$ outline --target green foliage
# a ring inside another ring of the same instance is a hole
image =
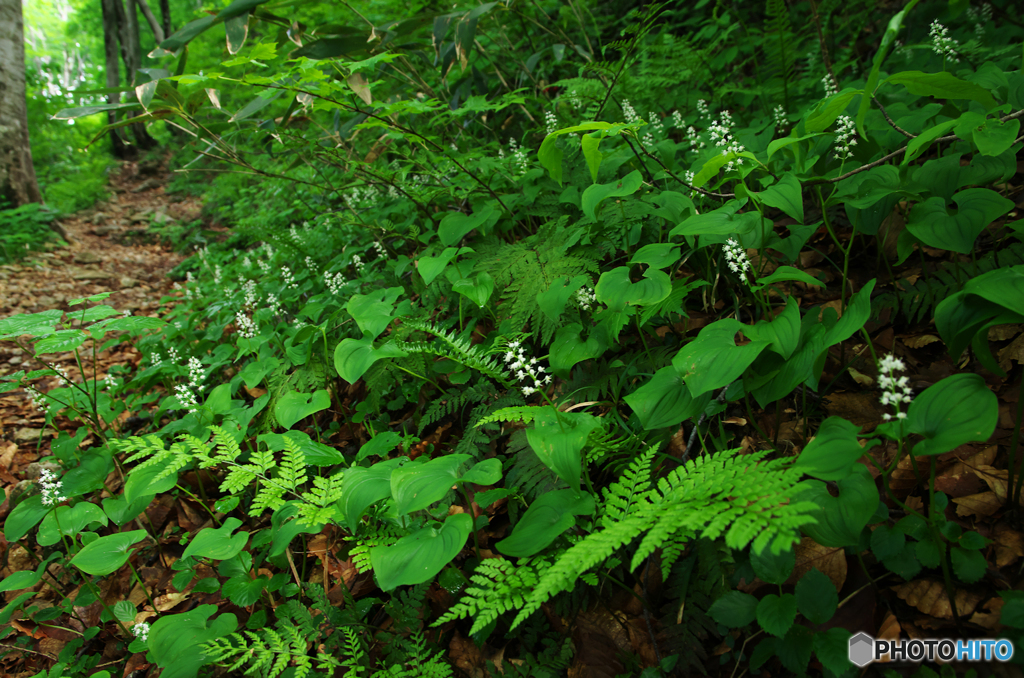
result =
[[[38,204],[31,203],[14,209],[0,209],[0,263],[9,263],[23,257],[32,251],[40,250],[48,243],[56,240],[57,236],[50,226],[56,215]]]

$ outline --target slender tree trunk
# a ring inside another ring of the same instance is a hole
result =
[[[136,76],[141,63],[141,50],[138,18],[135,0],[127,0],[127,9],[123,0],[113,0],[114,9],[117,17],[122,60],[125,66],[127,84],[133,88],[137,85]],[[156,146],[157,142],[149,134],[144,125],[140,124],[134,124],[129,127],[135,140],[135,144],[142,150],[147,150]],[[129,94],[129,100],[137,100],[134,88]]]
[[[0,0],[0,202],[7,202],[17,206],[42,200],[32,161],[27,118],[24,58],[23,22],[21,0]]]
[[[104,41],[106,80],[107,89],[116,89],[120,87],[119,51],[118,44],[118,24],[115,3],[119,0],[101,0],[102,17],[104,33]],[[113,155],[122,160],[134,153],[134,149],[130,148],[122,138],[120,129],[112,129],[110,132]],[[120,102],[120,96],[116,93],[110,93],[107,98],[108,104],[115,104]],[[108,124],[114,124],[117,119],[117,111],[108,111]]]
[[[139,8],[149,24],[154,35],[157,46],[164,41],[165,35],[162,26],[156,19],[146,0],[136,0]]]
[[[172,33],[171,11],[169,5],[169,0],[160,0],[159,4],[161,13],[163,33],[165,37],[169,37]]]

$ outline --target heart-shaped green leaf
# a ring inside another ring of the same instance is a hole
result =
[[[469,514],[462,513],[448,516],[443,525],[430,524],[401,539],[392,546],[371,548],[370,561],[379,586],[383,591],[390,591],[399,586],[420,584],[433,578],[462,550],[473,527],[473,521]]]
[[[274,408],[274,413],[280,425],[286,429],[290,429],[294,424],[310,415],[328,408],[331,403],[329,392],[325,389],[321,389],[311,394],[290,391],[279,398]]]
[[[580,494],[573,490],[559,490],[546,493],[533,502],[519,520],[510,536],[498,542],[495,546],[503,554],[516,557],[526,557],[536,554],[545,548],[568,529],[575,525],[575,515],[585,515],[593,512],[595,504],[592,496],[586,493]]]
[[[416,461],[408,463],[393,470],[390,477],[391,495],[395,501],[395,507],[401,516],[423,509],[440,500],[451,490],[457,478],[457,472],[463,463],[471,459],[470,455],[462,454],[449,454],[424,463]]]
[[[631,195],[637,191],[643,183],[641,174],[639,170],[635,170],[619,180],[604,184],[593,184],[584,191],[581,201],[583,212],[591,219],[596,219],[596,212],[601,202],[610,197],[622,197]]]
[[[808,501],[818,505],[819,509],[811,513],[817,523],[804,525],[801,529],[819,544],[832,548],[856,545],[864,528],[872,518],[879,505],[878,490],[866,467],[856,463],[848,476],[837,481],[839,496],[834,498],[825,483],[817,480],[805,481],[797,485],[791,501]]]
[[[130,548],[147,537],[145,530],[135,530],[101,537],[84,547],[70,562],[86,574],[103,576],[113,573],[126,564],[131,554]]]
[[[974,441],[987,441],[994,431],[998,417],[998,399],[979,374],[957,374],[943,379],[915,397],[907,411],[908,431],[925,436],[912,450],[915,455],[937,455],[950,451],[963,444]]]
[[[492,276],[484,271],[481,271],[471,278],[466,278],[460,279],[453,283],[453,290],[474,302],[478,307],[483,308],[493,293],[495,284]]]
[[[732,318],[715,322],[703,328],[696,339],[682,348],[673,359],[673,364],[680,376],[685,381],[690,392],[695,397],[714,389],[723,387],[738,379],[763,350],[769,345],[769,341],[754,341],[742,346],[735,345],[735,333],[744,327]]]
[[[578,491],[580,486],[580,475],[582,470],[581,453],[591,431],[598,427],[601,422],[595,417],[585,413],[558,412],[551,406],[541,407],[534,420],[535,427],[527,430],[527,439],[531,447],[543,464],[554,472],[573,489]]]
[[[572,367],[581,362],[602,355],[608,346],[605,332],[599,328],[592,331],[586,341],[582,340],[580,334],[583,327],[578,323],[571,323],[560,328],[557,332],[551,346],[549,359],[552,372],[560,376],[567,376]]]
[[[370,467],[354,467],[346,470],[342,485],[341,509],[350,532],[355,534],[363,513],[368,507],[381,500],[391,496],[391,485],[390,478],[393,470],[401,464],[408,462],[407,458],[402,457],[379,462]]]
[[[536,300],[543,313],[553,322],[557,322],[560,318],[570,297],[585,284],[590,281],[589,276],[579,275],[572,278],[564,277],[556,278],[547,290],[537,293]]]
[[[636,251],[630,260],[629,264],[646,264],[656,269],[664,269],[669,267],[676,263],[680,257],[679,246],[669,243],[655,243],[642,247]]]
[[[405,290],[399,287],[380,289],[368,295],[353,295],[347,304],[346,309],[355,320],[361,331],[375,339],[386,329],[392,318],[394,303]]]
[[[148,659],[163,668],[161,675],[165,678],[195,678],[201,666],[209,660],[200,648],[202,644],[234,632],[237,627],[237,619],[234,614],[222,614],[212,621],[207,621],[218,610],[216,605],[202,605],[182,614],[163,614],[152,625],[148,638]]]
[[[242,525],[242,521],[233,517],[226,518],[220,528],[206,528],[198,532],[186,548],[182,557],[186,558],[192,556],[199,558],[208,558],[212,560],[226,560],[235,556],[243,549],[248,541],[249,533],[244,531],[232,536],[232,532]]]
[[[947,209],[943,198],[934,197],[920,203],[911,210],[907,230],[922,242],[930,246],[969,255],[973,248],[977,236],[994,221],[1014,207],[1014,203],[988,188],[972,188],[957,193],[952,197],[959,209],[952,215]]]
[[[458,251],[455,247],[447,247],[441,254],[435,257],[421,257],[417,263],[417,269],[424,280],[425,284],[430,285],[443,271],[448,264],[456,255]]]
[[[477,463],[459,478],[458,482],[463,483],[470,483],[482,486],[492,485],[496,483],[500,480],[502,473],[502,464],[500,460],[496,458],[490,458]]]
[[[828,418],[821,424],[815,437],[804,448],[793,467],[803,473],[822,480],[839,480],[849,475],[851,466],[870,448],[860,446],[856,436],[861,428],[840,417],[833,416]]]
[[[335,349],[334,358],[335,367],[341,377],[350,383],[356,383],[376,361],[385,358],[404,356],[408,354],[396,346],[392,341],[378,348],[374,348],[372,338],[368,335],[361,339],[346,338],[342,340]]]
[[[602,274],[595,288],[596,297],[599,302],[606,304],[613,310],[621,311],[626,305],[643,306],[656,304],[664,300],[672,291],[671,279],[665,272],[654,268],[648,268],[640,281],[633,283],[629,277],[630,266],[621,266]]]
[[[107,517],[99,507],[89,502],[80,502],[73,507],[65,506],[59,506],[46,516],[41,523],[37,539],[40,546],[50,546],[61,541],[61,534],[72,537],[76,536],[91,523],[98,523],[105,527],[108,523]]]
[[[42,505],[42,495],[34,495],[18,504],[7,517],[4,523],[4,531],[5,539],[11,543],[18,541],[42,520],[52,507]]]
[[[693,398],[674,366],[667,366],[657,371],[652,379],[628,395],[624,399],[637,415],[644,429],[649,430],[679,425],[682,421],[692,418],[704,410],[712,395],[708,394]]]
[[[471,215],[460,212],[451,212],[442,219],[438,227],[438,235],[442,244],[446,246],[456,245],[466,235],[473,230],[479,228],[489,220],[491,216],[495,214],[495,205],[492,201]]]

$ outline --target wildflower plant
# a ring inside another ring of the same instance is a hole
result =
[[[902,420],[907,418],[907,413],[900,408],[904,404],[909,404],[912,399],[912,390],[909,385],[909,379],[905,376],[896,375],[906,369],[905,363],[900,359],[889,353],[878,363],[879,375],[879,385],[882,389],[881,405],[894,408],[895,413],[883,413],[883,417],[887,422],[893,419]]]
[[[39,483],[41,488],[42,502],[43,506],[53,507],[68,500],[68,497],[61,495],[62,483],[54,473],[48,469],[43,469],[40,476]]]
[[[959,63],[959,44],[956,39],[949,37],[949,29],[936,20],[930,25],[929,32],[934,52],[942,56],[943,60],[955,63]]]

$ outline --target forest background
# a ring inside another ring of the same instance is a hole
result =
[[[887,1],[652,4],[587,0],[469,4],[234,0],[229,4],[104,0],[100,5],[32,0],[24,5],[24,105],[38,192],[14,153],[4,152],[0,253],[8,261],[66,245],[59,219],[111,199],[108,173],[150,167],[176,170],[161,195],[201,197],[202,217],[185,222],[154,217],[130,235],[183,253],[165,311],[133,314],[103,303],[112,292],[91,290],[54,308],[0,318],[0,336],[37,362],[0,375],[0,389],[33,405],[33,420],[51,432],[7,452],[0,660],[11,676],[149,675],[380,676],[971,675],[969,654],[872,665],[875,639],[997,639],[983,670],[1017,671],[1024,616],[1020,430],[1024,413],[1024,246],[1021,242],[1020,118],[1024,115],[1024,29],[1012,3]],[[18,3],[2,2],[0,47],[12,44]],[[18,150],[17,125],[5,125],[0,148]],[[134,357],[117,364],[101,357],[127,345]],[[19,71],[6,59],[0,77],[16,85]],[[7,86],[0,111],[17,108]]]

